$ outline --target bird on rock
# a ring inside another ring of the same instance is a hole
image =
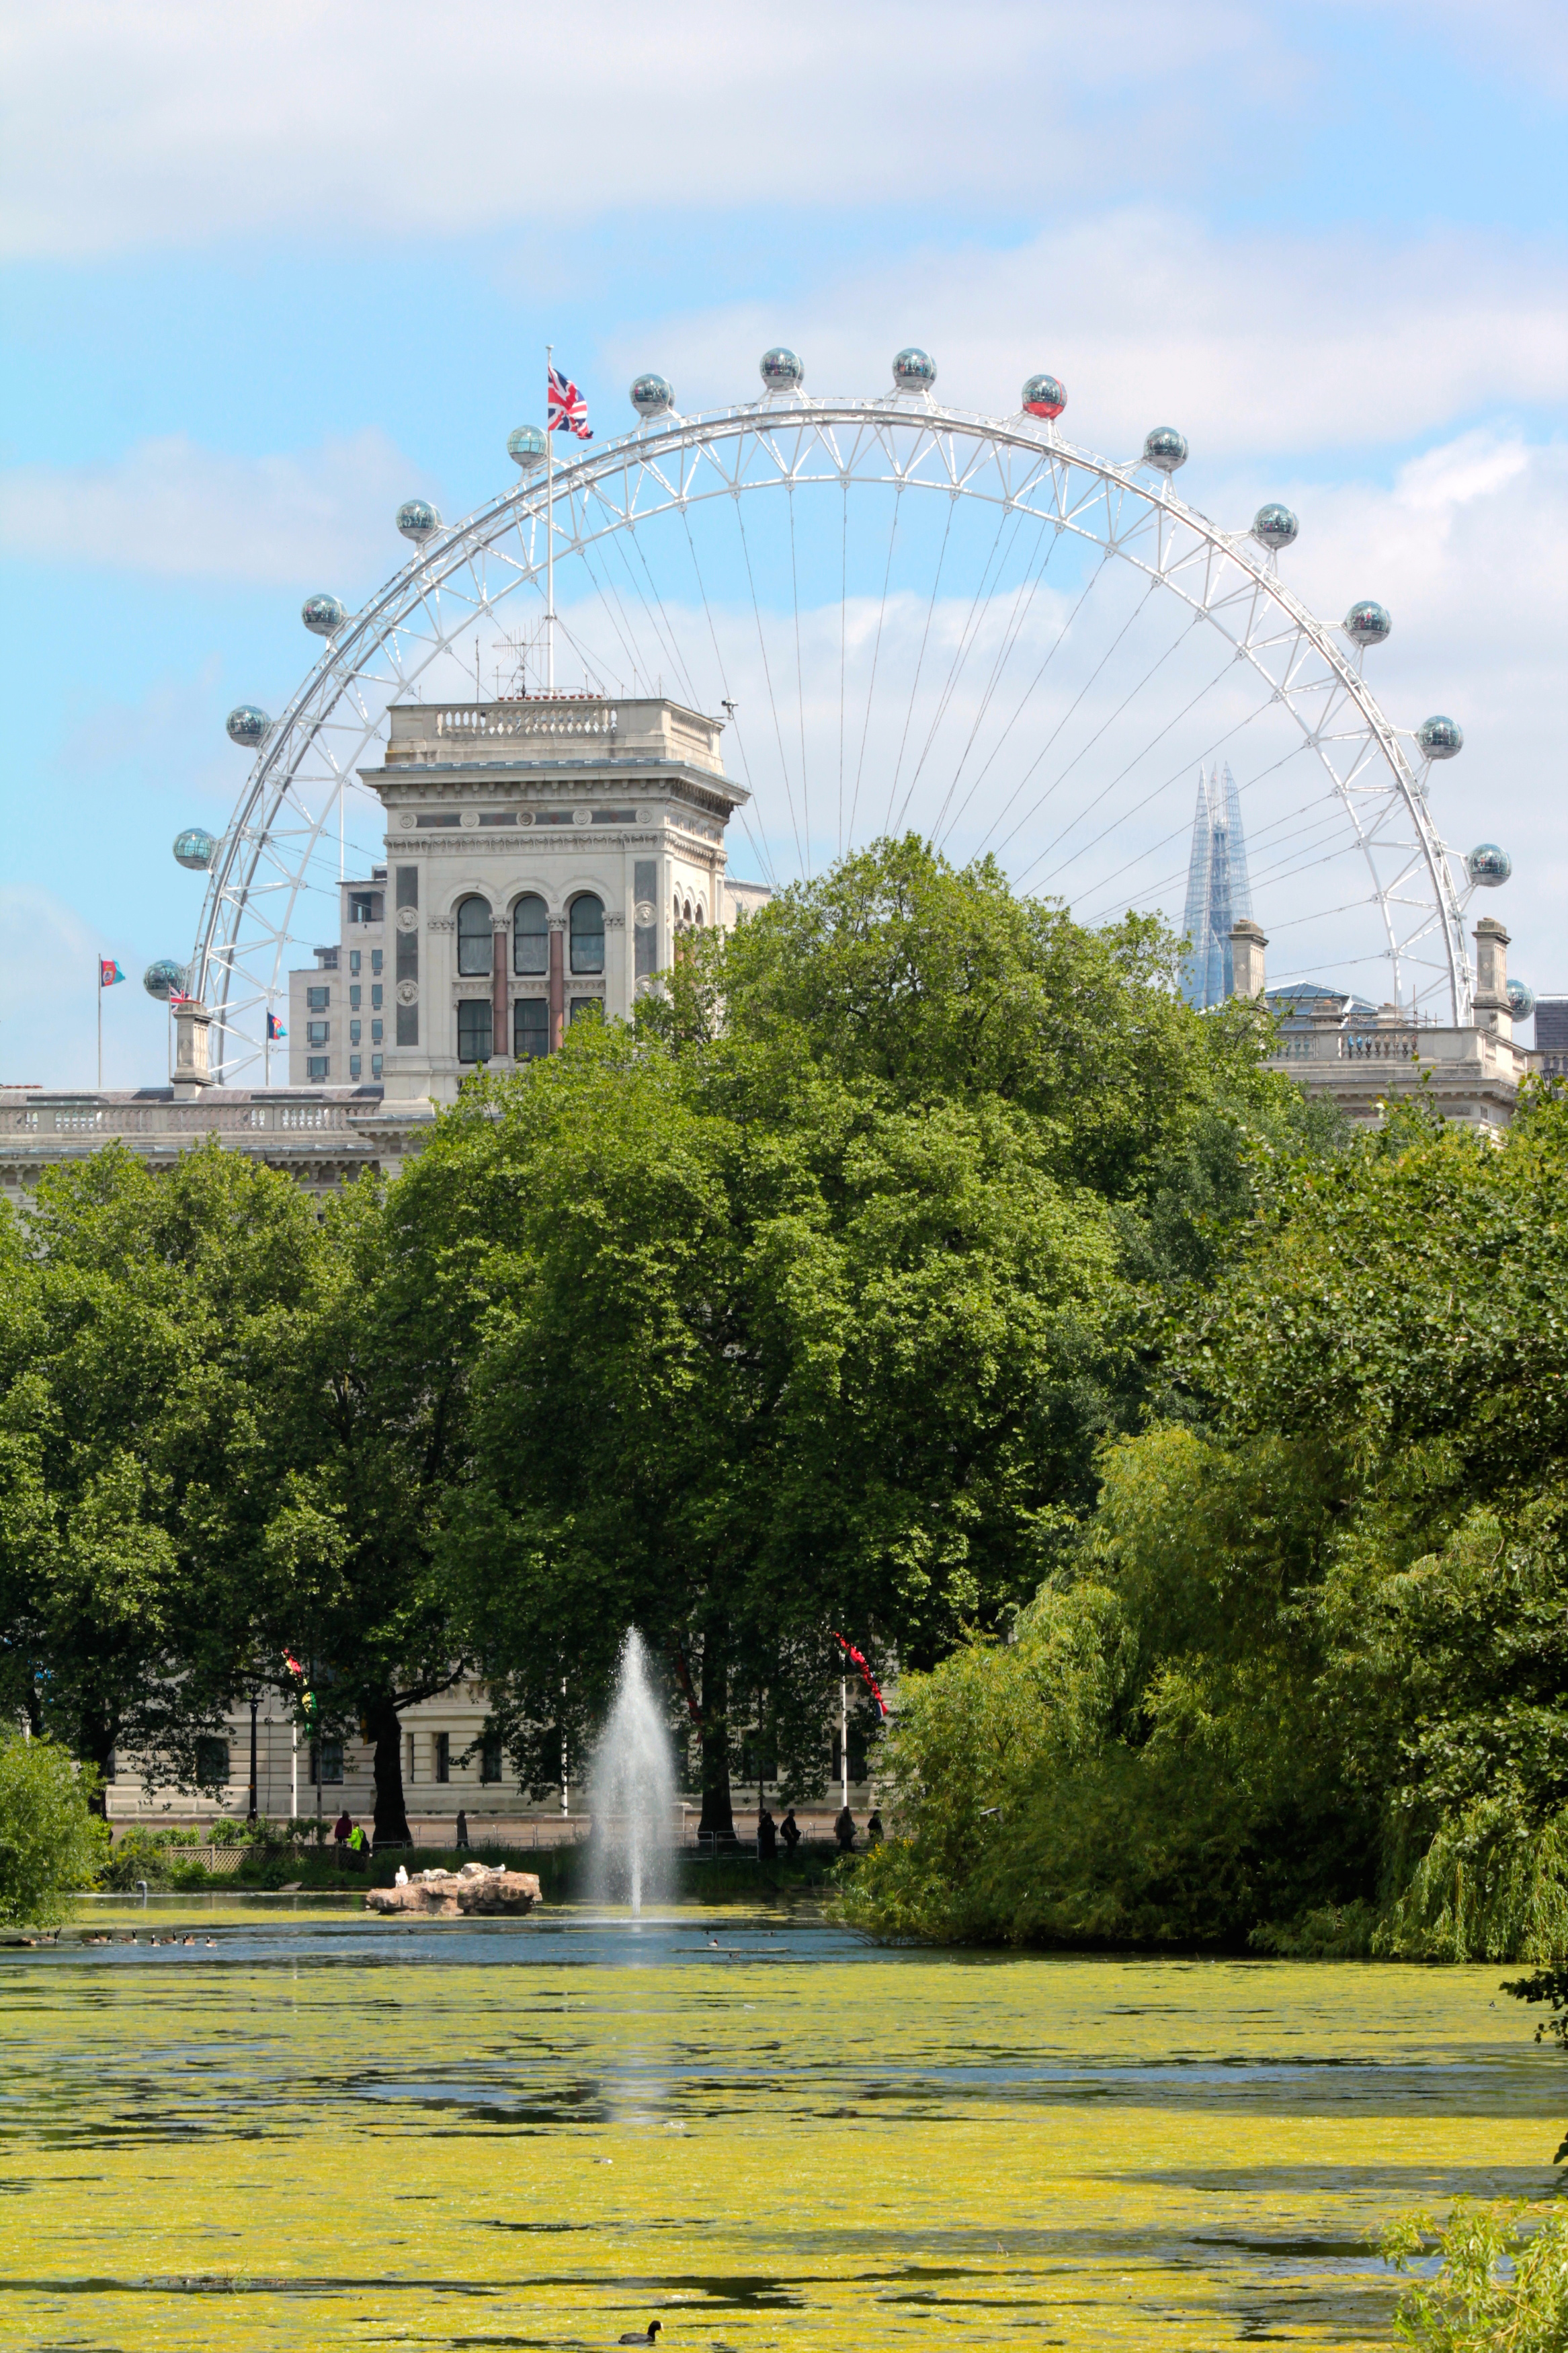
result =
[[[662,2324],[658,2319],[653,2319],[648,2324],[646,2330],[623,2333],[617,2340],[621,2346],[655,2345]]]

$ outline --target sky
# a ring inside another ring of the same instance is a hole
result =
[[[87,1085],[96,1073],[94,957],[115,956],[131,978],[103,1007],[106,1083],[161,1081],[166,1018],[140,987],[147,963],[190,955],[203,888],[169,853],[182,825],[224,828],[245,774],[222,720],[241,699],[282,706],[318,650],[299,625],[301,597],[329,586],[356,607],[405,559],[389,515],[416,491],[456,518],[507,483],[506,432],[539,412],[542,344],[552,341],[607,432],[625,429],[631,375],[661,369],[687,413],[753,396],[759,352],[784,341],[805,356],[811,391],[880,394],[892,351],[914,341],[939,357],[942,398],[1004,416],[1036,367],[1069,383],[1076,438],[1124,458],[1154,421],[1178,423],[1194,453],[1178,488],[1242,526],[1262,497],[1287,497],[1303,521],[1290,583],[1325,618],[1373,594],[1395,617],[1373,683],[1400,726],[1440,709],[1465,725],[1465,752],[1434,776],[1433,812],[1450,842],[1502,841],[1514,878],[1484,903],[1510,927],[1510,966],[1542,992],[1568,992],[1568,797],[1556,725],[1568,612],[1568,16],[1522,0],[1161,5],[796,0],[787,12],[605,0],[591,11],[426,0],[58,0],[0,9],[0,298],[6,324],[0,494],[8,695],[0,931],[0,1081]]]

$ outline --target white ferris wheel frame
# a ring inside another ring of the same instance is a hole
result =
[[[550,503],[558,561],[658,515],[763,489],[851,482],[979,499],[1020,512],[1128,562],[1223,635],[1294,718],[1339,798],[1370,874],[1399,1002],[1404,968],[1417,962],[1432,974],[1456,1027],[1472,1019],[1472,980],[1454,860],[1431,822],[1416,737],[1388,721],[1363,678],[1360,654],[1338,628],[1320,622],[1279,578],[1276,556],[1244,532],[1226,532],[1181,501],[1142,459],[1118,465],[1066,441],[1052,425],[1026,414],[1007,421],[940,406],[924,393],[873,400],[810,398],[797,391],[689,418],[672,411],[554,469]],[[266,1012],[283,990],[296,902],[340,795],[384,727],[386,711],[510,595],[544,582],[547,489],[543,466],[429,540],[337,633],[264,740],[211,864],[188,986],[215,1013],[214,1076],[230,1082],[262,1056]]]

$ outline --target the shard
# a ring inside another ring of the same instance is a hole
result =
[[[1190,944],[1183,992],[1190,1004],[1200,1008],[1219,1005],[1230,995],[1234,982],[1230,928],[1239,919],[1253,914],[1237,784],[1228,763],[1200,775],[1190,860],[1184,931]]]

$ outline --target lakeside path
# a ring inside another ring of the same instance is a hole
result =
[[[1394,2213],[1468,2195],[1552,2194],[1551,2158],[1568,2116],[1568,2063],[1531,2042],[1532,2015],[1498,1991],[1506,1969],[878,1952],[805,1911],[679,1910],[635,1926],[565,1906],[521,1923],[386,1926],[341,1912],[181,1909],[177,1900],[136,1915],[106,1908],[89,1925],[141,1943],[0,1955],[0,2345],[95,2353],[320,2353],[341,2347],[598,2347],[658,2314],[667,2353],[847,2353],[875,2337],[895,2347],[1209,2348],[1263,2338],[1334,2347],[1385,2342],[1394,2289],[1372,2243]],[[148,1944],[185,1921],[216,1948]]]

